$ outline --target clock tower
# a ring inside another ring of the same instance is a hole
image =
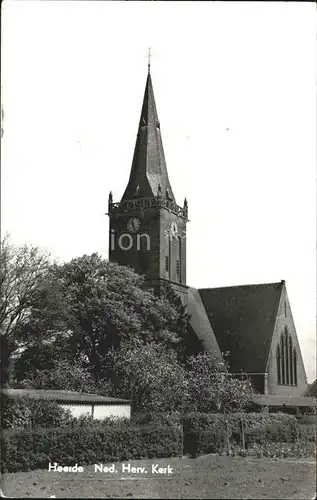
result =
[[[186,277],[186,224],[188,220],[188,207],[186,198],[183,205],[178,207],[169,181],[163,147],[160,124],[155,103],[152,81],[149,66],[137,136],[129,181],[120,202],[113,202],[113,197],[110,191],[108,203],[108,214],[110,219],[109,236],[109,260],[134,268],[137,273],[145,275],[147,283],[151,286],[168,281],[184,298],[187,294]]]

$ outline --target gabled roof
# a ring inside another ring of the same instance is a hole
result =
[[[229,359],[230,363],[230,371],[237,373],[241,371],[251,373],[264,373],[266,369],[275,323],[284,282],[277,283],[237,286],[207,289],[200,289],[199,291],[220,348],[222,352],[230,351]]]
[[[128,184],[121,201],[130,200],[136,197],[150,197],[157,196],[160,186],[162,195],[165,199],[168,190],[169,199],[175,200],[168,177],[158,116],[156,106],[151,76],[149,71],[147,78],[142,108],[139,124],[137,137],[129,180]]]
[[[198,290],[190,287],[188,290],[188,302],[187,311],[190,316],[189,323],[205,351],[213,351],[213,352],[218,360],[222,361],[222,357],[217,340],[207,315],[205,308]]]
[[[93,394],[89,394],[71,391],[58,390],[32,389],[1,389],[0,394],[13,398],[26,397],[40,399],[53,400],[59,402],[85,403],[110,404],[127,404],[131,402],[124,399],[120,399]]]

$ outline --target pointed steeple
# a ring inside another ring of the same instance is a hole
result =
[[[161,135],[160,128],[154,95],[149,62],[148,65],[148,72],[137,136],[132,164],[129,181],[121,201],[134,199],[138,185],[138,197],[157,197],[159,185],[164,196],[167,191],[171,200],[175,200],[168,176]]]

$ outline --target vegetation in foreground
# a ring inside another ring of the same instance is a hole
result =
[[[66,465],[129,460],[147,458],[159,458],[188,455],[195,457],[204,454],[213,453],[244,456],[297,457],[315,456],[316,430],[315,425],[301,425],[296,417],[281,413],[274,414],[258,413],[211,413],[165,414],[154,413],[134,415],[132,420],[124,419],[114,420],[110,418],[99,421],[90,417],[74,418],[56,403],[49,401],[35,401],[31,398],[20,401],[8,399],[2,410],[2,420],[7,428],[1,435],[1,471],[9,472],[33,470],[38,468],[47,469],[49,462],[61,462]]]
[[[226,371],[225,364],[216,359],[212,353],[203,353],[188,331],[188,316],[180,300],[168,285],[159,295],[144,288],[144,279],[130,268],[111,263],[97,254],[76,258],[66,263],[52,262],[49,256],[36,247],[29,246],[15,247],[7,236],[2,243],[0,258],[1,297],[0,310],[0,329],[2,349],[1,365],[3,383],[25,388],[73,390],[131,399],[133,411],[180,411],[239,411],[250,406],[253,392],[249,381],[232,378]]]
[[[316,436],[312,430],[299,425],[295,417],[244,413],[250,408],[253,392],[249,379],[234,379],[227,373],[225,364],[214,357],[213,353],[201,351],[190,336],[187,327],[189,318],[180,301],[169,287],[157,295],[144,288],[144,279],[131,269],[104,260],[97,254],[77,258],[63,264],[50,261],[49,257],[37,248],[26,246],[17,248],[6,239],[2,244],[0,259],[1,284],[0,327],[2,353],[1,368],[5,385],[12,383],[17,387],[71,390],[96,393],[131,399],[134,417],[131,422],[93,422],[88,419],[75,419],[53,402],[24,400],[12,401],[6,400],[2,406],[1,421],[6,430],[2,436],[2,471],[45,469],[49,461],[63,461],[86,464],[106,459],[110,461],[179,456],[187,452],[194,457],[207,453],[223,453],[246,456],[295,457],[311,456],[315,453]],[[139,422],[136,412],[141,413]]]

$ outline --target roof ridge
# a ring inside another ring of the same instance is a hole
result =
[[[233,288],[238,288],[257,287],[263,286],[282,285],[286,283],[284,282],[283,284],[280,280],[280,282],[260,283],[253,284],[235,285],[224,286],[216,287],[201,288],[197,289],[200,291],[209,290],[226,289]]]

